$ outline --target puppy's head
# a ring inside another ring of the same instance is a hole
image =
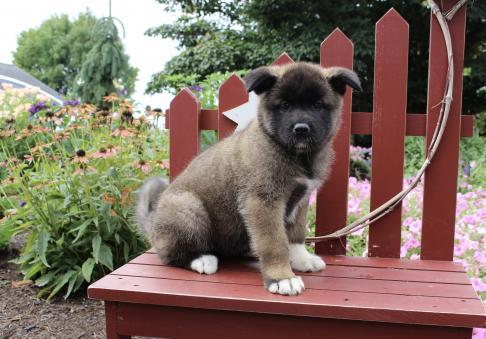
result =
[[[338,67],[325,68],[309,63],[296,63],[291,65],[279,66],[261,67],[252,71],[246,76],[245,81],[248,92],[253,91],[260,96],[260,104],[258,112],[258,119],[265,132],[274,140],[295,154],[311,153],[330,141],[339,124],[342,101],[347,84],[356,90],[361,90],[360,80],[352,70]]]

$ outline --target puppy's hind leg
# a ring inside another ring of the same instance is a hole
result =
[[[157,213],[154,218],[154,230],[152,238],[152,243],[155,248],[164,262],[170,265],[174,266],[187,268],[202,274],[212,274],[217,271],[218,263],[217,257],[211,254],[213,249],[211,226],[209,216],[201,200],[194,194],[190,192],[168,192],[162,198],[159,203]]]

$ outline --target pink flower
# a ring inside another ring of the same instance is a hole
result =
[[[157,160],[156,163],[160,168],[165,169],[169,169],[169,160],[167,159],[163,159],[165,160]]]
[[[475,224],[476,222],[476,220],[475,216],[471,215],[467,215],[462,218],[462,221],[467,224]]]
[[[95,152],[92,154],[91,155],[92,158],[107,158],[116,155],[117,151],[115,148],[109,148],[107,149],[103,147],[96,152]]]
[[[472,284],[474,288],[477,292],[486,292],[486,283],[482,281],[482,279],[474,277],[470,278]]]
[[[361,212],[360,203],[362,202],[357,198],[352,197],[352,198],[348,200],[348,213],[351,214],[359,215]]]
[[[486,265],[486,253],[485,255],[484,251],[476,251],[473,256],[476,261],[482,266]]]
[[[484,328],[474,328],[473,330],[473,334],[472,339],[486,339],[486,329]]]
[[[420,220],[414,220],[414,221],[410,223],[409,228],[410,232],[414,233],[415,234],[420,234],[421,232],[421,228],[422,224]]]
[[[467,246],[465,241],[462,239],[461,239],[458,244],[457,243],[454,247],[454,256],[460,257],[461,256],[465,254],[467,250]]]
[[[317,191],[318,190],[314,190],[311,194],[309,198],[309,205],[314,205],[316,203]]]
[[[416,239],[412,233],[408,233],[406,236],[406,238],[402,246],[402,249],[407,252],[412,249],[419,248],[420,246],[420,241]]]
[[[454,258],[453,262],[459,263],[463,266],[465,270],[468,270],[470,266],[470,265],[466,260],[458,258]]]
[[[135,161],[134,165],[136,169],[137,168],[140,169],[146,174],[147,174],[151,171],[151,167],[150,166],[147,162],[143,160],[138,160],[140,161]]]

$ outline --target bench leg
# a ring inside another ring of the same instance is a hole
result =
[[[114,302],[105,301],[105,308],[106,330],[106,338],[109,339],[128,339],[132,337],[130,336],[122,335],[117,333],[116,322],[117,324],[117,304],[118,303]]]

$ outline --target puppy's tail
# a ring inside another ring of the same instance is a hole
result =
[[[158,201],[161,194],[168,186],[168,182],[164,178],[160,177],[154,177],[144,182],[140,189],[139,188],[138,199],[135,208],[135,220],[138,227],[142,232],[149,236],[151,232],[150,217],[151,213],[157,208]]]

